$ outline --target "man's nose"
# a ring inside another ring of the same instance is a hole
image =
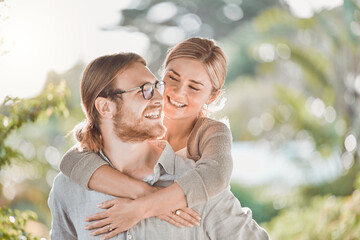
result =
[[[159,105],[163,105],[164,100],[163,98],[163,94],[162,96],[157,88],[154,89],[154,94],[151,100],[153,103],[154,104]]]

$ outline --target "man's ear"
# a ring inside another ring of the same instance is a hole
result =
[[[115,115],[116,111],[116,107],[115,103],[106,98],[100,97],[98,97],[95,101],[95,107],[99,113],[101,117],[110,119]]]
[[[221,91],[222,90],[217,90],[216,92],[211,95],[206,103],[208,105],[215,101],[219,95]]]

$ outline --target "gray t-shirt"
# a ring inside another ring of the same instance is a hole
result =
[[[173,240],[194,239],[198,240],[203,239],[244,239],[261,240],[270,239],[266,231],[257,224],[252,218],[251,210],[247,208],[241,208],[240,202],[233,195],[229,187],[221,193],[211,198],[205,204],[201,204],[193,208],[202,216],[200,226],[191,228],[178,228],[158,218],[152,217],[141,221],[127,231],[119,234],[111,239],[132,240],[156,239]],[[91,236],[89,230],[85,230],[86,221],[86,217],[101,211],[96,205],[102,202],[112,199],[113,196],[108,195],[94,191],[87,190],[74,183],[67,177],[60,172],[54,182],[48,201],[53,218],[50,235],[52,240],[61,239],[99,239],[99,236],[95,237]],[[154,168],[154,173],[145,178],[144,181],[152,185],[164,187],[168,186],[174,182],[174,180],[195,167],[195,162],[191,160],[178,157],[168,143]],[[106,162],[108,161],[104,155],[100,154]]]

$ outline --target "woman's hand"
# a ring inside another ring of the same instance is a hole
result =
[[[184,226],[190,227],[199,226],[201,217],[200,216],[197,212],[190,208],[182,208],[184,209],[179,209],[175,211],[168,214],[165,214],[157,216],[157,218],[164,220],[173,225],[177,227],[181,228]]]
[[[104,202],[98,205],[99,208],[108,210],[90,216],[86,218],[86,222],[93,222],[88,224],[85,229],[90,230],[97,228],[93,232],[92,230],[91,235],[95,236],[101,234],[107,233],[106,235],[102,236],[102,240],[111,238],[122,232],[127,230],[133,226],[141,220],[143,215],[141,211],[141,207],[136,204],[135,200],[124,198],[117,198]]]

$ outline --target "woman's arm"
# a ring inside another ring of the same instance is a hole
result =
[[[86,225],[86,229],[92,230],[91,235],[105,234],[102,238],[108,239],[130,228],[143,219],[153,216],[163,216],[158,218],[160,218],[178,227],[186,226],[191,227],[200,225],[200,216],[194,210],[182,207],[186,206],[186,199],[184,193],[177,183],[171,185],[152,194],[133,200],[122,198],[116,198],[99,204],[98,207],[104,209],[105,211],[97,213],[91,216],[87,217],[86,221],[92,222]],[[109,225],[114,231],[108,232]],[[169,213],[171,210],[176,212]],[[181,208],[181,210],[175,210]]]
[[[190,136],[188,143],[188,152],[197,160],[196,164],[196,168],[190,170],[176,180],[176,182],[169,186],[156,192],[137,199],[133,204],[137,206],[137,213],[142,216],[142,219],[163,214],[186,207],[191,208],[196,205],[205,202],[211,197],[219,193],[229,185],[232,169],[231,147],[232,139],[230,131],[225,124],[209,119],[203,119],[201,124],[196,130],[194,135]]]
[[[136,205],[140,207],[144,218],[150,217],[177,209],[186,207],[191,208],[199,204],[204,203],[211,197],[216,195],[225,189],[229,185],[232,171],[233,164],[231,154],[232,137],[229,128],[224,124],[220,122],[206,118],[201,122],[196,124],[194,133],[189,138],[187,145],[189,155],[196,161],[196,167],[188,171],[180,177],[170,186],[151,194],[135,200]]]
[[[199,204],[204,203],[211,197],[215,196],[223,190],[229,185],[233,167],[233,163],[231,154],[232,138],[229,128],[223,123],[207,118],[203,118],[197,122],[192,133],[189,137],[187,147],[188,157],[196,161],[196,167],[189,171],[179,178],[176,181],[186,195],[187,203],[187,207],[191,208]]]
[[[142,181],[128,176],[113,168],[108,165],[104,165],[95,170],[90,179],[88,184],[89,188],[100,192],[119,197],[124,197],[134,199],[144,196],[157,191],[157,189]]]
[[[111,195],[119,197],[124,197],[133,199],[144,196],[157,190],[155,188],[142,181],[130,177],[109,166],[97,153],[89,151],[84,151],[80,152],[76,147],[72,147],[64,156],[60,165],[60,170],[74,182],[89,190],[91,189]]]

